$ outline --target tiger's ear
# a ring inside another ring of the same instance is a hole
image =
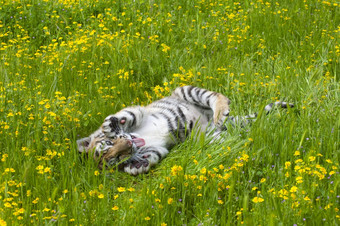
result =
[[[89,147],[91,141],[91,137],[87,137],[77,140],[78,151],[81,153],[85,151],[86,152],[88,151],[88,147]]]

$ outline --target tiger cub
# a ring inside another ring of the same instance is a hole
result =
[[[100,157],[99,164],[101,168],[104,164],[109,167],[114,166],[119,163],[119,168],[128,173],[134,175],[145,173],[149,171],[151,167],[155,165],[165,158],[173,146],[184,141],[193,131],[198,132],[214,131],[213,135],[217,137],[220,136],[222,130],[225,128],[224,123],[237,123],[241,121],[246,123],[257,115],[242,117],[229,117],[230,107],[230,100],[222,94],[193,86],[177,87],[170,96],[156,101],[145,107],[140,106],[128,107],[116,113],[105,118],[104,122],[100,128],[88,137],[81,139],[77,141],[79,152],[89,152],[93,150],[95,158]],[[122,162],[121,155],[111,155],[106,150],[110,147],[115,145],[117,139],[123,139],[131,141],[131,157]],[[275,105],[281,104],[283,107],[287,107],[285,102],[277,102]],[[267,111],[271,110],[273,104],[265,106]]]

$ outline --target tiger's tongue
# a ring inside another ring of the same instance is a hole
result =
[[[132,140],[134,144],[138,147],[141,147],[145,145],[145,143],[144,139],[140,138],[133,138]]]

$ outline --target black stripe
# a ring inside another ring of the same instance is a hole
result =
[[[157,103],[163,103],[168,105],[175,106],[175,107],[178,106],[176,103],[169,101],[165,100],[161,100]],[[157,107],[157,104],[156,105]]]
[[[201,105],[195,104],[195,106],[202,109],[203,110],[213,110],[209,107],[208,107]]]
[[[193,126],[193,121],[191,119],[189,125],[190,132],[192,131],[194,124]]]
[[[187,91],[188,92],[188,96],[195,102],[196,102],[198,101],[194,100],[192,93],[191,93],[194,87],[192,86],[190,86]]]
[[[178,136],[182,142],[184,142],[186,138],[186,131],[185,124],[183,124],[178,116],[176,116],[175,120],[177,123],[178,129],[177,127],[177,132]]]
[[[180,107],[177,107],[177,112],[178,110],[179,115],[184,123],[186,123],[186,117],[184,113],[183,112]]]
[[[177,115],[176,111],[173,110],[173,108],[166,106],[154,106],[154,107],[162,109],[165,111],[169,112],[170,113],[174,116],[178,116],[178,113]]]
[[[184,130],[184,138],[186,138],[188,134],[187,127],[186,129],[187,120],[185,115],[181,109],[182,108],[178,107],[177,110],[181,118],[183,123],[185,124],[183,126],[181,123],[182,128],[179,129]]]
[[[151,114],[151,116],[156,117],[154,118],[159,119],[159,117],[155,114]]]
[[[174,136],[175,139],[176,137],[176,136],[174,128],[171,122],[171,120],[168,115],[165,114],[161,112],[160,115],[161,115],[167,120],[169,132]]]
[[[287,108],[287,102],[281,102],[281,107],[283,108]]]
[[[210,99],[211,98],[207,97],[207,104],[210,108]]]
[[[197,87],[196,88],[196,93],[197,101],[201,101],[200,98],[200,92],[203,90]]]
[[[152,150],[151,152],[157,155],[160,161],[162,158],[161,154],[157,151],[156,150]]]
[[[213,93],[209,94],[206,98],[207,98],[207,105],[210,106],[210,97],[214,95],[216,93],[211,92]]]
[[[187,101],[188,101],[185,94],[184,89],[185,88],[181,87],[181,92],[184,100]]]
[[[200,97],[201,99],[203,95],[207,92],[208,92],[208,90],[204,90],[200,95]]]
[[[203,90],[197,87],[196,88],[196,95],[199,99],[200,93],[200,92]]]
[[[201,100],[198,98],[198,94],[197,96],[196,94],[197,98],[194,97],[193,90],[196,89],[200,90],[200,89],[196,87],[192,87],[195,89],[191,89],[190,92],[191,97],[193,101],[194,102],[200,104],[201,104]],[[197,92],[196,93],[197,95]]]
[[[167,99],[162,99],[154,103],[156,104],[152,105],[153,106],[161,107],[160,104],[168,104],[168,105],[176,107],[180,105],[183,107],[184,107],[188,110],[189,110],[188,106],[182,102],[178,102],[178,100],[177,99],[165,98]]]
[[[136,115],[132,112],[127,110],[123,110],[132,116],[133,120],[131,126],[132,127],[135,125],[136,121]]]
[[[175,111],[174,112],[173,108],[170,107],[172,106],[157,106],[157,105],[153,107],[158,108],[165,110],[163,111],[167,111],[174,115],[174,116],[177,115]]]

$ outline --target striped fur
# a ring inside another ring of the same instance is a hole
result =
[[[107,117],[101,127],[87,138],[78,141],[78,149],[81,151],[87,151],[91,149],[95,149],[103,155],[100,145],[94,145],[95,141],[104,137],[108,140],[116,139],[117,135],[124,134],[130,137],[132,141],[136,138],[141,139],[145,141],[145,145],[138,147],[134,147],[132,156],[122,164],[125,172],[134,175],[148,172],[150,168],[158,163],[165,158],[173,146],[183,141],[194,131],[198,133],[215,130],[214,135],[218,137],[225,126],[225,122],[233,124],[242,122],[242,123],[250,121],[251,116],[239,117],[228,117],[230,110],[229,106],[230,102],[228,98],[221,94],[197,87],[189,86],[184,86],[174,90],[171,96],[159,100],[145,107],[137,106],[126,108],[114,114]],[[265,110],[270,111],[272,107],[281,104],[282,107],[288,103],[282,102],[267,105]],[[109,160],[106,165],[111,165]],[[115,163],[118,161],[110,161]]]

